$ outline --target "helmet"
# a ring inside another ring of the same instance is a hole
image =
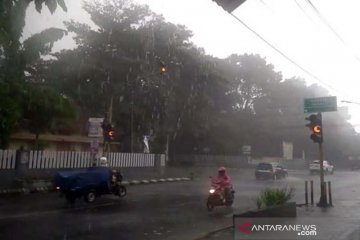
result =
[[[106,157],[101,157],[100,160],[100,166],[107,167],[108,166],[108,162]]]
[[[219,173],[225,173],[226,170],[225,167],[220,167],[218,170]]]

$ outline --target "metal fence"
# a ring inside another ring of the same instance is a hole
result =
[[[90,167],[93,163],[90,152],[59,151],[31,151],[27,152],[21,152],[21,163],[27,163],[29,169],[50,169],[73,168],[85,168]],[[107,156],[110,167],[154,167],[156,163],[156,154],[134,153],[127,153],[113,152],[106,155]],[[16,159],[17,150],[0,150],[0,169],[14,169],[16,165]],[[162,155],[158,155],[162,159]]]

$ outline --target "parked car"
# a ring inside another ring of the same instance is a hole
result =
[[[314,160],[313,163],[310,164],[309,167],[310,174],[316,173],[320,172],[320,160]],[[334,172],[334,166],[329,163],[329,162],[325,160],[323,161],[323,165],[324,173],[327,174],[333,174]]]
[[[123,198],[126,194],[126,188],[121,183],[122,179],[122,175],[118,172],[113,172],[110,168],[106,167],[92,167],[85,170],[73,171],[59,171],[55,176],[53,182],[55,189],[61,192],[65,196],[68,201],[72,203],[78,198],[83,198],[86,202],[90,203],[95,202],[96,198],[102,195],[107,194],[113,194]]]
[[[275,163],[259,163],[256,168],[255,172],[255,176],[257,180],[262,179],[272,179],[274,180],[287,177],[288,173],[287,169],[280,165]]]
[[[352,161],[351,164],[351,169],[352,171],[359,170],[360,168],[360,161],[358,160],[354,161]]]

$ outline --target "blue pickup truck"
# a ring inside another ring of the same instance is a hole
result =
[[[71,171],[61,171],[57,172],[53,180],[54,187],[63,194],[70,203],[74,203],[77,198],[83,198],[86,202],[90,203],[95,202],[96,198],[102,195],[107,194],[113,194],[123,198],[126,194],[126,187],[121,184],[122,178],[121,172],[113,171],[107,167],[92,167],[83,170]]]

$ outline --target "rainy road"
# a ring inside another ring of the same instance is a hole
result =
[[[255,181],[251,170],[232,170],[231,174],[236,192],[236,200],[233,208],[220,208],[211,213],[207,212],[205,205],[208,188],[208,179],[204,177],[192,182],[179,182],[132,186],[128,186],[128,195],[123,200],[115,197],[105,197],[98,199],[96,203],[91,205],[78,201],[74,207],[66,206],[64,198],[59,198],[57,193],[46,193],[0,199],[0,239],[91,239],[194,239],[212,230],[230,225],[232,221],[232,213],[255,208],[255,197],[262,188],[273,186],[291,186],[296,188],[295,200],[299,203],[304,203],[303,191],[304,179],[312,178],[317,180],[317,176],[309,176],[306,171],[298,172],[291,172],[286,180],[270,181]],[[337,193],[355,186],[353,176],[360,178],[358,172],[339,172],[327,178],[333,181],[334,188],[335,204],[341,204],[341,196],[337,197]],[[315,186],[317,191],[317,182]]]

